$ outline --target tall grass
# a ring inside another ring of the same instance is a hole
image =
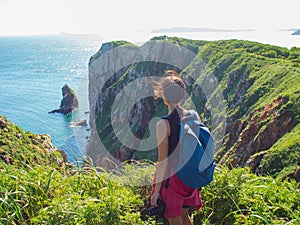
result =
[[[285,181],[267,176],[264,177],[253,175],[248,168],[242,168],[230,170],[223,166],[216,174],[215,178],[209,186],[203,188],[201,192],[204,204],[204,207],[193,216],[197,224],[223,224],[225,225],[234,224],[300,224],[300,193],[299,186],[295,180]]]
[[[64,176],[60,171],[48,166],[37,166],[29,170],[19,169],[9,165],[5,165],[6,169],[0,172],[0,194],[1,198],[0,207],[1,224],[103,224],[144,224],[140,218],[140,213],[136,210],[143,202],[141,198],[129,188],[109,178],[109,174],[104,172],[99,173],[93,168],[86,171],[83,169],[78,168],[74,174],[68,173]]]
[[[25,169],[2,163],[2,169],[0,173],[0,224],[8,224],[104,224],[155,224],[154,218],[148,217],[147,212],[149,202],[154,165],[150,163],[131,162],[123,165],[113,172],[98,171],[92,167],[85,167],[73,169],[68,168],[63,172],[47,165],[36,165]],[[216,171],[215,178],[211,184],[201,190],[204,206],[199,212],[194,212],[193,217],[196,224],[300,224],[300,194],[298,185],[295,181],[281,180],[266,176],[260,177],[253,174],[248,169],[242,168],[230,170],[224,167]]]

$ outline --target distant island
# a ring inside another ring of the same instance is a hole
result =
[[[290,29],[281,29],[278,31],[284,31],[293,32],[292,35],[300,35],[300,29],[298,28],[292,28]]]
[[[172,28],[164,28],[153,30],[152,29],[151,33],[165,33],[182,32],[243,32],[256,31],[253,29],[218,29],[210,28],[192,27],[174,27]]]
[[[292,35],[300,35],[300,29],[296,30],[293,34],[292,32]]]

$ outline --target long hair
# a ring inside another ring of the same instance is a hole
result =
[[[181,102],[184,99],[185,95],[185,91],[186,87],[184,82],[183,80],[178,74],[175,70],[168,70],[164,72],[164,76],[160,81],[156,82],[154,86],[153,85],[154,93],[154,97],[159,98],[163,98],[165,102],[166,101],[173,105],[176,108]]]

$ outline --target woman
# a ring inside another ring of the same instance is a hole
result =
[[[189,111],[180,106],[185,94],[185,85],[181,77],[173,70],[168,70],[165,77],[160,80],[153,88],[156,97],[162,97],[168,108],[168,115],[163,117],[156,125],[156,130],[158,146],[158,160],[154,177],[151,199],[151,206],[157,206],[157,200],[160,198],[166,203],[165,218],[167,218],[170,225],[191,225],[192,223],[189,215],[190,209],[194,207],[198,210],[202,205],[200,194],[198,189],[190,188],[185,185],[177,176],[172,166],[176,161],[176,154],[171,154],[176,152],[179,139],[179,135],[180,127],[179,122],[182,117],[189,113]]]

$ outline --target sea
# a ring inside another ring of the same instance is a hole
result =
[[[89,128],[82,126],[74,126],[73,122],[84,120],[88,120],[89,113],[88,96],[88,65],[89,59],[100,47],[101,41],[97,35],[45,35],[41,36],[28,36],[0,37],[0,88],[1,92],[0,99],[0,113],[25,131],[30,131],[39,134],[50,134],[53,144],[59,149],[65,150],[68,156],[69,161],[79,161],[84,156],[89,134]],[[76,93],[79,99],[79,108],[73,113],[66,115],[58,113],[49,114],[48,112],[54,109],[58,109],[62,98],[62,93],[61,88],[67,83]]]
[[[115,37],[96,35],[72,35],[68,34],[46,35],[16,36],[4,36],[0,37],[0,113],[2,115],[24,130],[39,134],[50,134],[53,144],[59,149],[65,150],[68,156],[68,160],[72,162],[81,160],[85,156],[90,130],[88,126],[73,126],[74,122],[85,120],[88,122],[89,114],[88,91],[88,66],[89,58],[98,51],[102,43],[112,40],[126,40],[141,45],[152,37],[156,36],[165,35],[163,33],[137,32],[136,35]],[[166,35],[202,40],[238,39],[256,41],[290,48],[294,46],[300,47],[300,35],[291,35],[291,31],[280,31],[265,33],[258,33],[254,31],[247,32],[213,32],[199,33],[195,32],[185,33],[166,33]],[[59,107],[62,96],[61,89],[64,84],[68,84],[77,94],[79,99],[79,109],[70,114],[66,115],[57,113],[49,114],[48,112]]]

